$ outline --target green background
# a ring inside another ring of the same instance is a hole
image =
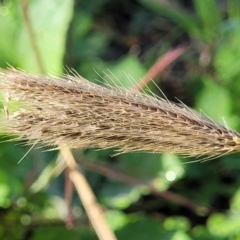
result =
[[[79,74],[92,81],[97,81],[103,78],[111,84],[111,78],[116,77],[121,85],[129,88],[151,68],[158,58],[176,46],[183,44],[188,46],[184,54],[166,69],[155,81],[169,99],[175,101],[180,100],[189,106],[202,111],[219,123],[226,121],[229,127],[240,131],[240,4],[238,0],[221,1],[213,0],[172,1],[140,0],[125,1],[95,0],[82,1],[64,0],[30,0],[28,11],[45,69],[50,74],[59,75],[64,72],[65,66],[75,69]],[[240,239],[240,169],[239,154],[221,157],[212,161],[187,163],[196,160],[168,154],[127,154],[111,157],[113,150],[97,151],[89,149],[83,151],[74,150],[75,157],[86,163],[91,162],[96,168],[100,163],[106,165],[109,170],[129,176],[140,182],[134,186],[110,176],[104,176],[83,166],[84,172],[98,200],[103,207],[109,224],[114,231],[118,239],[153,239],[189,240],[194,239]],[[65,176],[62,169],[58,170],[58,152],[45,149],[33,149],[21,163],[17,164],[29,148],[15,142],[5,142],[6,138],[2,136],[0,147],[0,239],[12,240],[19,239],[38,240],[73,239],[89,240],[97,238],[89,222],[76,193],[74,193],[73,204],[74,227],[69,229],[65,223],[67,211],[64,196]],[[29,39],[19,1],[15,0],[0,1],[0,67],[5,68],[9,65],[34,73],[39,73],[39,68]],[[176,201],[176,195],[170,195],[169,199],[156,195],[140,184],[142,181],[152,184],[158,191],[172,193],[187,200],[186,205]],[[156,94],[162,95],[151,82],[149,86]]]

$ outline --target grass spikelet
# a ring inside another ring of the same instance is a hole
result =
[[[0,89],[7,96],[5,101],[14,100],[21,105],[3,121],[6,133],[17,135],[18,139],[27,140],[31,144],[37,142],[44,145],[56,146],[60,144],[65,144],[72,148],[116,148],[117,153],[133,152],[172,153],[195,157],[206,155],[212,157],[240,151],[240,134],[221,125],[217,124],[211,120],[182,105],[174,104],[165,100],[137,92],[113,87],[106,88],[92,83],[78,76],[71,76],[65,75],[60,78],[32,75],[13,69],[9,70],[0,70]]]

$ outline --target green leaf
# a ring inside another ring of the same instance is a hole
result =
[[[120,209],[124,209],[126,208],[133,203],[137,202],[142,195],[146,190],[143,187],[139,186],[130,186],[122,183],[111,181],[107,181],[109,182],[105,183],[101,191],[100,197],[102,202],[108,206],[114,208]]]
[[[184,11],[180,8],[174,5],[172,6],[171,7],[171,3],[167,4],[164,4],[159,1],[153,0],[140,0],[140,2],[153,11],[157,12],[160,14],[169,18],[178,24],[188,32],[194,35],[198,34],[198,26],[194,18],[189,13]]]
[[[184,166],[180,160],[181,159],[177,156],[172,154],[162,154],[161,158],[162,166],[161,170],[159,173],[160,178],[161,176],[161,181],[165,183],[164,186],[162,182],[162,187],[161,189],[169,187],[174,181],[176,181],[184,176],[185,170]]]
[[[18,37],[17,36],[17,30],[21,24],[17,23],[22,20],[18,18],[17,18],[15,14],[14,13],[16,10],[18,6],[17,4],[11,4],[10,1],[6,1],[3,5],[4,6],[0,6],[0,30],[1,34],[0,41],[0,63],[1,65],[6,67],[7,63],[14,65],[17,64],[16,54]]]
[[[157,240],[161,239],[165,240],[168,239],[172,239],[170,238],[166,238],[166,236],[162,234],[164,233],[164,232],[161,226],[160,222],[157,221],[149,217],[145,217],[140,214],[135,215],[131,217],[133,218],[135,216],[135,220],[132,220],[132,222],[125,226],[123,228],[116,231],[116,235],[119,240],[131,239],[132,240],[140,240],[138,239],[145,240],[149,240],[149,239],[153,240]],[[172,233],[167,236],[172,236]]]
[[[213,236],[220,237],[235,237],[240,235],[240,214],[232,214],[226,215],[219,213],[212,215],[209,219],[207,223],[207,226],[210,232]]]
[[[68,239],[75,240],[79,240],[79,234],[75,231],[65,228],[58,226],[49,226],[45,227],[38,227],[34,232],[32,238],[31,236],[31,240],[43,240],[41,239],[49,240]],[[89,239],[91,239],[90,237]]]
[[[171,239],[174,240],[191,240],[191,238],[185,233],[181,231],[177,231],[172,237]]]
[[[131,153],[129,154],[119,155],[119,161],[116,167],[121,172],[130,176],[144,180],[148,180],[157,177],[159,177],[159,173],[162,169],[162,165],[161,156],[160,158],[158,154],[136,153]]]
[[[197,14],[202,26],[202,33],[200,36],[202,39],[208,42],[211,42],[214,38],[216,35],[218,29],[219,31],[219,25],[221,21],[221,15],[220,10],[217,4],[216,5],[216,0],[204,0],[200,1],[198,0],[194,0],[194,4]]]
[[[238,0],[229,0],[228,3],[228,14],[230,18],[234,18],[236,19],[240,17],[240,5]]]
[[[73,0],[66,1],[64,0],[54,0],[50,1],[46,0],[35,0],[30,2],[29,11],[30,20],[32,24],[35,36],[34,40],[40,52],[45,70],[48,73],[52,73],[56,75],[62,73],[62,63],[65,50],[66,34],[73,12]],[[19,43],[18,55],[20,66],[22,69],[32,72],[39,72],[39,68],[34,51],[30,42],[29,35],[25,28],[22,28],[19,37],[18,45]]]
[[[231,102],[229,92],[227,89],[213,83],[214,80],[209,77],[205,77],[204,82],[204,87],[203,89],[197,97],[197,102],[196,106],[197,110],[199,109],[203,111],[203,115],[205,114],[214,120],[219,122],[221,121],[223,125],[225,123],[221,120],[223,116],[227,123],[231,124],[230,112],[231,108]]]
[[[130,217],[123,213],[124,212],[114,210],[110,210],[105,213],[105,217],[111,229],[114,230],[114,231],[123,227],[130,222]]]
[[[1,170],[0,171],[0,205],[5,203],[4,198],[7,198],[8,194],[9,196],[10,190],[10,186],[8,185],[9,179],[5,171]]]
[[[236,213],[240,214],[240,188],[234,195],[231,200],[231,209],[233,213]]]
[[[116,63],[110,67],[109,66],[109,71],[106,71],[105,74],[104,79],[111,85],[115,84],[119,86],[124,88],[129,89],[134,86],[137,82],[139,82],[146,72],[145,68],[144,67],[140,62],[138,58],[133,55],[130,55],[130,54],[123,57]]]
[[[221,39],[221,44],[218,45],[214,61],[215,68],[217,69],[218,77],[219,78],[224,81],[228,83],[232,81],[235,78],[239,78],[240,76],[240,67],[239,69],[240,61],[240,50],[239,46],[240,32],[240,20],[238,19],[233,19],[233,20],[225,22],[225,23],[222,27],[222,31],[220,41]]]
[[[183,177],[184,173],[184,167],[179,158],[175,155],[167,154],[157,155],[159,154],[133,153],[126,155],[130,157],[126,157],[120,156],[120,160],[118,164],[118,168],[121,172],[125,173],[130,176],[147,181],[155,186],[158,190],[164,190],[168,188],[173,182]]]
[[[83,38],[80,38],[81,40],[79,43],[78,40],[74,47],[74,57],[79,59],[83,61],[83,62],[91,60],[89,61],[91,61],[98,56],[105,52],[108,46],[108,39],[103,33],[99,32],[95,32],[91,34],[90,34]]]
[[[194,3],[195,9],[197,12],[199,20],[202,22],[202,26],[207,29],[213,31],[221,21],[221,16],[220,9],[217,4],[216,1],[217,0],[203,0],[201,1],[195,0],[193,1]]]
[[[79,15],[76,16],[75,25],[76,27],[74,32],[75,38],[80,38],[86,35],[90,30],[93,24],[93,20],[91,16],[83,11],[79,12]]]
[[[163,225],[166,230],[175,230],[188,231],[190,228],[190,224],[188,219],[183,217],[173,216],[175,217],[169,217],[164,221],[164,225]]]

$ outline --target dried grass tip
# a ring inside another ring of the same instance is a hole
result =
[[[17,139],[26,140],[31,144],[36,142],[44,145],[55,146],[59,144],[65,144],[71,148],[115,148],[118,153],[132,152],[173,153],[188,156],[206,156],[214,157],[240,151],[240,134],[214,122],[206,117],[182,105],[178,105],[157,97],[116,87],[103,87],[90,82],[78,76],[65,75],[60,78],[33,75],[13,69],[5,70],[0,70],[0,90],[5,94],[4,111],[7,118],[2,121],[6,134],[18,135]],[[15,102],[16,111],[8,113],[7,105],[10,100]]]

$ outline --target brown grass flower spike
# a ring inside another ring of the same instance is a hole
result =
[[[78,76],[63,75],[61,78],[28,74],[14,69],[0,71],[0,90],[8,95],[8,99],[19,103],[16,111],[10,112],[8,118],[2,121],[5,128],[5,133],[17,135],[19,140],[27,140],[31,144],[38,142],[43,145],[55,146],[64,144],[72,148],[115,148],[118,153],[133,152],[172,153],[195,157],[206,155],[212,157],[240,151],[240,134],[214,122],[208,118],[180,104],[175,104],[160,98],[137,92],[115,87],[103,87],[90,82]]]

